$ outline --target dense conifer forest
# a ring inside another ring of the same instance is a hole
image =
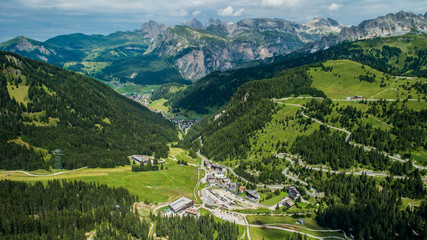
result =
[[[236,224],[228,222],[224,222],[216,221],[213,216],[200,216],[199,218],[195,218],[191,216],[177,217],[172,217],[152,216],[153,219],[157,226],[156,231],[156,235],[162,237],[169,237],[169,239],[179,240],[194,239],[201,239],[230,240],[237,239],[239,235],[239,230]]]
[[[133,205],[138,199],[123,188],[112,188],[94,183],[88,183],[80,181],[50,181],[46,184],[39,182],[32,184],[21,182],[2,180],[0,184],[1,193],[0,198],[0,239],[88,239],[86,234],[95,231],[94,239],[148,239],[149,225],[146,220],[140,218],[138,212]],[[237,239],[239,232],[237,225],[233,223],[216,221],[212,216],[203,216],[199,218],[189,217],[168,217],[151,215],[152,220],[156,227],[157,236],[167,236],[171,239],[219,239],[230,240]]]
[[[0,151],[5,154],[0,155],[0,169],[49,169],[53,164],[52,152],[56,149],[61,149],[63,153],[63,167],[69,169],[86,166],[91,167],[111,167],[130,163],[126,156],[137,153],[165,157],[168,153],[168,147],[166,143],[177,139],[177,132],[174,126],[160,115],[152,112],[139,104],[120,95],[104,84],[96,80],[45,63],[24,58],[15,54],[0,52],[0,59],[0,109],[1,113],[0,126]]]
[[[332,174],[300,168],[294,172],[299,173],[301,177],[311,182],[316,189],[325,193],[325,197],[320,200],[321,204],[326,207],[320,207],[318,214],[316,219],[320,225],[330,227],[334,229],[338,228],[354,235],[356,239],[425,239],[427,236],[427,227],[426,222],[427,206],[425,201],[426,193],[426,189],[417,170],[409,177],[405,179],[393,179],[389,177],[384,180],[363,175],[359,176],[340,174]],[[423,199],[420,207],[406,206],[402,209],[402,201],[401,197],[407,197],[419,199]]]
[[[137,199],[124,188],[110,188],[105,185],[99,185],[94,183],[58,181],[50,181],[45,185],[40,182],[33,184],[3,180],[0,183],[1,192],[0,199],[0,220],[1,224],[0,238],[7,239],[86,239],[85,233],[97,229],[98,236],[113,237],[124,239],[134,237],[146,239],[148,232],[148,224],[140,220],[138,216],[133,213],[133,204]],[[107,228],[111,231],[103,230]]]

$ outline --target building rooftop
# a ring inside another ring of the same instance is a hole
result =
[[[171,209],[175,212],[178,212],[184,208],[185,206],[193,203],[193,200],[189,199],[185,197],[182,197],[177,200],[173,202],[169,205]]]
[[[247,190],[247,194],[248,194],[257,199],[259,198],[259,193],[254,190]]]
[[[200,212],[196,209],[189,208],[185,210],[186,213],[194,215],[196,215]]]
[[[209,174],[207,176],[208,181],[210,179],[215,179],[215,177],[213,175]]]

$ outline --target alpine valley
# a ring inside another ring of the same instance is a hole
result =
[[[0,239],[199,239],[203,240],[272,239],[300,240],[305,239],[427,239],[427,16],[401,11],[361,22],[358,26],[346,26],[331,18],[316,18],[303,24],[281,19],[247,18],[234,23],[211,19],[205,25],[194,18],[172,27],[151,20],[135,30],[102,35],[73,34],[57,36],[42,42],[20,36],[0,44],[0,231]]]

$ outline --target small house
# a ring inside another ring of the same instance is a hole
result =
[[[293,186],[291,186],[288,191],[289,196],[293,199],[297,198],[301,196],[298,190]]]
[[[291,199],[286,197],[283,202],[283,206],[287,207],[288,208],[292,208],[295,204]]]
[[[239,193],[243,193],[246,189],[246,187],[244,186],[239,186]]]

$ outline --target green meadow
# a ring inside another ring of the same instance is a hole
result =
[[[145,172],[132,172],[130,166],[105,169],[101,168],[85,169],[67,172],[56,176],[48,176],[32,177],[22,173],[14,172],[4,172],[0,173],[0,179],[7,179],[17,181],[27,181],[32,182],[39,181],[46,182],[50,180],[56,179],[79,180],[104,184],[114,187],[124,187],[139,198],[139,201],[146,201],[154,203],[169,202],[181,196],[185,196],[191,198],[193,197],[193,189],[197,181],[197,167],[189,166],[182,167],[173,161],[167,160],[164,170]],[[39,174],[43,172],[38,171],[34,174]]]

